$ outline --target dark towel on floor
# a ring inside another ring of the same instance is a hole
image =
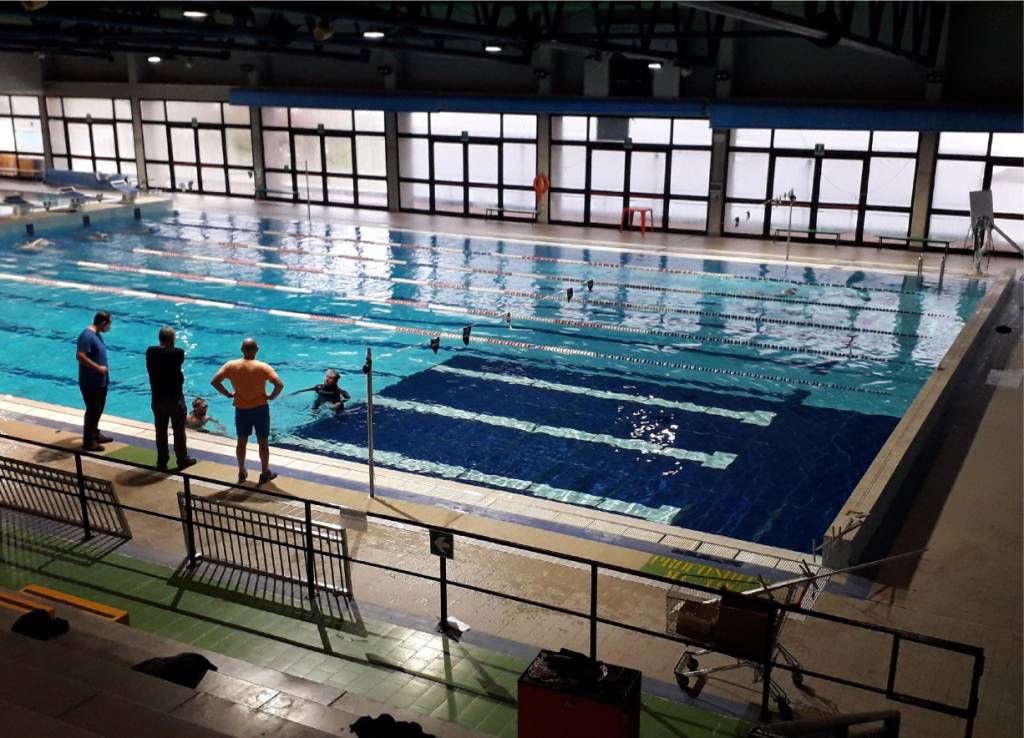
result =
[[[358,719],[350,727],[358,738],[437,738],[431,734],[426,734],[418,724],[410,722],[398,722],[391,715],[385,714],[375,718],[365,716]]]
[[[133,669],[179,685],[194,689],[203,679],[207,671],[218,671],[217,667],[200,654],[188,652],[169,657],[160,657],[149,659],[133,666]]]
[[[31,637],[40,640],[47,640],[65,634],[69,629],[69,624],[67,620],[60,618],[50,618],[47,612],[41,609],[37,609],[29,612],[20,617],[12,627],[12,632]]]

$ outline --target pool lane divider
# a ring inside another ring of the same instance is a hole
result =
[[[237,265],[340,277],[351,279],[364,279],[416,286],[511,296],[538,301],[568,302],[560,293],[550,294],[464,284],[440,280],[417,279],[368,274],[357,275],[319,267],[280,264],[252,259],[242,259],[230,257],[217,257],[137,247],[132,252],[152,256]],[[700,310],[680,307],[651,305],[586,297],[580,299],[579,303],[585,306],[593,305],[640,312],[682,314],[717,319],[728,319],[761,324],[785,325],[855,334],[860,333],[918,339],[923,338],[915,333],[805,321]]]
[[[896,294],[919,295],[921,291],[879,287],[862,287],[841,283],[819,281],[812,283],[787,279],[723,273],[688,269],[639,265],[544,256],[482,251],[468,251],[473,255],[541,262],[572,264],[603,268],[625,269],[658,273],[703,276],[759,282],[768,282],[816,287],[830,287],[853,290],[857,292],[879,292]],[[465,249],[390,241],[378,241],[360,238],[323,236],[314,234],[294,234],[281,231],[253,229],[238,227],[155,219],[159,222],[177,227],[206,228],[257,233],[261,234],[331,242],[346,242],[388,246],[407,249],[423,248],[466,255]],[[586,245],[573,247],[586,250]],[[562,248],[543,244],[547,248]],[[494,237],[481,237],[494,241]]]
[[[597,286],[663,293],[708,296],[810,307],[823,307],[848,310],[865,311],[945,319],[954,318],[949,314],[925,312],[880,306],[827,302],[765,294],[706,290],[594,279],[587,279],[530,272],[521,272],[479,267],[466,267],[455,265],[434,265],[395,259],[384,259],[332,253],[284,246],[279,247],[209,239],[192,239],[152,234],[151,237],[224,248],[251,249],[265,252],[329,258],[343,258],[358,261],[367,261],[459,272],[528,279],[536,279],[590,287]],[[436,250],[440,248],[421,245],[410,245],[403,248]],[[456,249],[449,249],[445,251],[464,253]],[[135,235],[128,231],[120,231],[125,234]],[[354,243],[370,243],[360,241]]]
[[[273,290],[299,294],[313,294],[313,289],[272,284],[260,282],[191,274],[191,273],[161,270],[112,264],[104,264],[86,261],[75,261],[76,266],[101,271],[109,271],[133,273],[161,277],[182,279],[191,281],[221,284],[228,286],[238,286]]]
[[[462,334],[383,323],[341,316],[282,310],[249,305],[108,286],[73,282],[9,273],[0,271],[0,280],[45,286],[89,291],[122,296],[198,305],[221,309],[234,309],[296,319],[347,325],[369,329],[433,337],[439,337],[454,341],[463,341]],[[563,355],[717,375],[739,377],[788,385],[798,385],[840,391],[885,396],[890,396],[890,392],[790,377],[783,377],[744,371],[604,353],[595,351],[504,339],[477,332],[472,337],[473,342],[519,349],[541,351]]]

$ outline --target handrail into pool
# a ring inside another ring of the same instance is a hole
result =
[[[881,695],[890,700],[963,719],[965,723],[965,738],[971,738],[978,709],[980,681],[986,659],[982,647],[807,609],[800,606],[776,603],[776,609],[841,626],[887,635],[892,638],[886,686],[882,687],[777,661],[771,655],[761,664],[763,685],[760,719],[767,720],[771,670],[777,668]],[[443,623],[447,620],[447,590],[450,586],[587,620],[589,624],[589,656],[597,660],[597,627],[601,624],[656,638],[699,647],[705,645],[683,637],[599,616],[598,574],[601,570],[622,574],[659,584],[678,585],[679,580],[622,566],[495,537],[426,523],[399,515],[365,511],[366,517],[466,538],[581,565],[590,570],[590,609],[585,612],[446,578],[445,557],[439,557],[440,573],[434,576],[345,555],[346,561],[438,583]],[[895,685],[900,647],[904,641],[972,657],[971,683],[967,707],[918,697],[897,691]],[[0,432],[0,439],[74,455],[85,540],[92,537],[84,489],[83,458],[148,471],[156,471],[155,467]],[[169,470],[161,473],[182,478],[185,501],[185,518],[115,502],[118,508],[177,522],[185,527],[188,564],[193,567],[196,562],[191,516],[191,482],[196,482],[252,492],[253,488],[187,472]],[[312,506],[333,509],[343,516],[352,517],[352,508],[328,502],[314,501],[271,490],[259,489],[260,494],[303,505],[307,528],[311,525]],[[687,582],[686,587],[715,597],[722,592],[714,587]],[[306,551],[307,561],[312,553],[308,534],[304,545],[286,544]],[[308,591],[315,597],[316,586],[313,572],[308,571]]]

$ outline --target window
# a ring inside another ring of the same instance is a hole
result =
[[[499,216],[512,219],[528,218],[537,205],[532,183],[537,173],[536,116],[526,115],[440,112],[436,113],[403,113],[398,116],[399,150],[400,209],[482,216],[496,208],[510,209]]]
[[[363,110],[300,108],[261,108],[268,199],[272,199],[367,208],[387,208],[386,160],[384,132],[384,115],[382,111]]]
[[[164,189],[252,197],[255,193],[252,142],[248,108],[217,102],[142,100],[141,105],[143,141],[149,186]]]
[[[618,225],[626,206],[650,208],[655,226],[671,230],[702,232],[706,230],[707,204],[709,191],[712,132],[706,120],[696,119],[552,116],[550,220],[564,223]]]
[[[988,189],[992,192],[994,221],[997,226],[1017,241],[1024,232],[1024,133],[1011,133],[944,132],[940,134],[929,216],[928,236],[965,244],[971,227],[969,192]],[[996,248],[1010,249],[1003,236],[994,230],[992,236]]]
[[[774,230],[792,227],[820,232],[822,240],[833,240],[831,233],[839,232],[841,240],[852,242],[870,241],[880,235],[908,236],[915,175],[918,136],[916,132],[870,131],[738,129],[731,132],[727,168],[723,232],[767,238]],[[770,204],[774,200],[792,192],[796,200],[793,206]],[[815,240],[819,233],[793,234]]]
[[[117,173],[135,177],[137,173],[135,143],[132,127],[130,102],[125,99],[59,97],[46,97],[46,103],[49,120],[49,129],[54,168],[110,174]]]
[[[43,145],[38,98],[33,96],[18,96],[0,95],[0,176],[17,177],[35,177],[40,175],[44,167],[43,152]]]

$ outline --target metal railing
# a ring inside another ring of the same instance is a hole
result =
[[[889,660],[885,687],[770,659],[761,664],[763,686],[761,707],[763,720],[768,718],[769,683],[772,669],[779,669],[880,695],[892,701],[959,718],[965,722],[965,738],[971,738],[978,709],[980,683],[985,661],[984,651],[981,647],[806,609],[797,604],[775,604],[777,612],[802,615],[807,620],[814,620],[865,633],[880,634],[890,639]],[[443,622],[447,620],[446,604],[450,587],[486,595],[580,619],[587,623],[589,631],[589,656],[598,658],[598,626],[606,626],[654,638],[699,647],[703,644],[683,637],[602,616],[600,612],[599,573],[613,573],[661,587],[679,585],[677,579],[491,536],[433,525],[400,515],[368,511],[367,518],[399,524],[434,534],[438,532],[553,559],[585,569],[589,575],[589,607],[586,611],[520,596],[448,578],[445,557],[439,557],[439,572],[437,576],[345,554],[344,561],[436,583]],[[910,643],[966,656],[972,660],[968,701],[964,707],[902,693],[895,686],[902,643]],[[154,472],[154,467],[23,438],[0,432],[0,439],[74,455],[77,475],[82,476],[82,458]],[[195,530],[195,521],[189,518],[191,506],[186,505],[182,518],[117,502],[119,509],[153,516],[183,524],[186,531],[186,545],[192,561],[196,555],[195,541],[187,532]],[[260,489],[259,494],[303,506],[309,531],[313,505],[335,511],[342,517],[352,517],[352,510],[340,505],[310,501],[272,490]],[[251,488],[187,472],[169,471],[165,474],[181,477],[187,494],[195,482],[251,493]],[[687,581],[687,588],[714,596],[720,595],[720,589]],[[316,597],[317,585],[311,567],[307,567],[307,589],[310,597]],[[305,546],[307,562],[316,554],[311,538],[307,535]],[[829,663],[841,663],[840,656]]]

